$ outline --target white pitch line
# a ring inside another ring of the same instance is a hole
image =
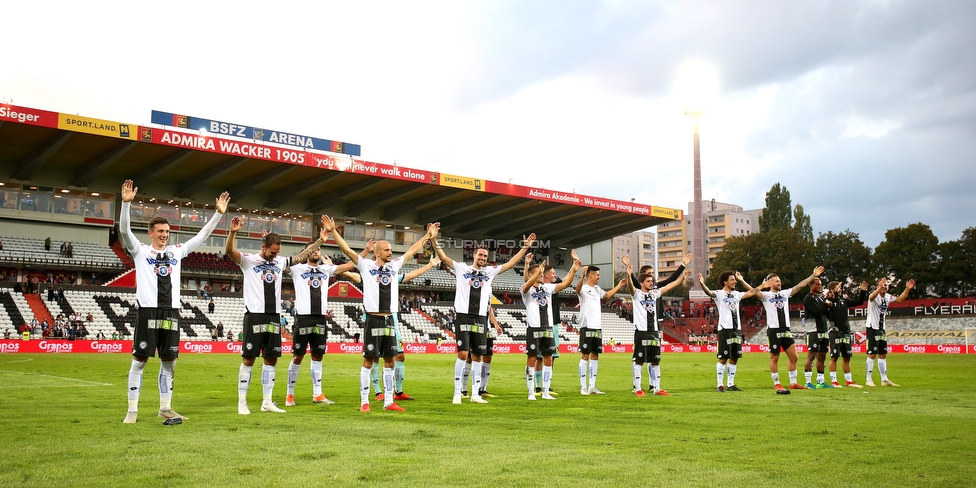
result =
[[[17,374],[42,377],[60,380],[67,380],[73,384],[44,386],[30,385],[4,386],[0,386],[0,389],[15,388],[55,388],[85,386],[114,386],[110,383],[104,383],[78,379],[74,378],[54,376],[42,374],[9,370],[0,370],[0,373],[13,373]]]

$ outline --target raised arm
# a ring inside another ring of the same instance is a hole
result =
[[[229,192],[224,191],[216,200],[216,213],[212,216],[204,227],[192,238],[187,241],[184,245],[187,254],[203,243],[206,239],[213,231],[218,224],[221,216],[225,214],[230,198]]]
[[[522,293],[527,293],[538,282],[539,278],[542,274],[545,267],[545,263],[536,268],[536,270],[523,285],[521,289]]]
[[[514,267],[526,254],[528,250],[536,239],[536,233],[531,233],[527,238],[523,235],[523,245],[519,252],[508,261],[501,265],[501,272],[504,272]]]
[[[692,254],[688,254],[683,257],[682,263],[670,276],[661,281],[657,283],[658,287],[662,287],[667,285],[675,281],[683,275],[686,267],[692,260]]]
[[[532,260],[533,253],[527,253],[524,258],[523,275],[523,282],[528,281],[529,277],[529,273],[528,270]]]
[[[403,255],[407,257],[408,259],[412,259],[414,255],[422,249],[424,242],[430,239],[431,233],[432,225],[428,225],[427,232],[410,247]]]
[[[576,284],[575,288],[575,292],[577,295],[581,294],[582,288],[587,276],[589,267],[588,265],[582,268],[582,275],[580,281]]]
[[[365,258],[372,252],[375,245],[375,241],[371,238],[366,244],[364,250],[359,253],[360,257]]]
[[[699,283],[702,288],[703,291],[709,296],[715,299],[716,295],[716,294],[706,286],[704,278],[702,274],[699,274]]]
[[[906,289],[895,299],[895,303],[904,301],[908,296],[909,292],[915,287],[916,283],[914,279],[910,279],[906,284]]]
[[[572,285],[572,282],[575,277],[577,272],[583,264],[577,259],[574,263],[570,270],[561,282],[557,284],[554,290],[554,293],[557,293],[568,287]],[[545,267],[541,266],[540,269]]]
[[[138,189],[136,186],[134,189],[132,180],[126,180],[122,186],[121,194],[122,202],[120,214],[120,237],[126,249],[131,253],[136,251],[139,242],[136,236],[131,230],[130,221],[131,202],[133,201]]]
[[[446,253],[440,247],[437,240],[438,234],[439,236],[440,222],[429,224],[428,229],[428,233],[432,242],[432,246],[437,256],[449,269],[454,270],[454,261],[446,255]]]
[[[630,281],[629,279],[621,279],[614,287],[606,292],[605,297],[612,298],[617,292],[621,290],[626,283]]]
[[[809,285],[811,281],[815,278],[820,276],[824,270],[824,266],[819,266],[814,269],[813,274],[809,276],[805,279],[796,285],[791,289],[791,296],[797,293],[801,289]]]
[[[323,228],[318,239],[298,254],[291,257],[290,258],[291,263],[299,263],[307,261],[308,257],[316,250],[320,248],[321,244],[326,241],[330,233],[328,229]]]
[[[327,215],[323,215],[321,218],[322,227],[330,233],[339,247],[347,256],[353,264],[358,264],[360,256],[351,249],[340,234],[334,231],[336,227],[334,220]]]
[[[735,276],[738,282],[742,283],[742,285],[746,288],[747,292],[743,295],[742,299],[750,298],[754,296],[758,297],[761,296],[761,288],[768,283],[764,283],[759,286],[761,287],[754,288],[746,282],[740,272],[736,271]]]
[[[405,274],[403,279],[401,283],[406,283],[420,276],[434,267],[440,264],[440,259],[436,257],[432,257],[428,263],[410,272]]]
[[[241,263],[241,254],[235,247],[236,236],[243,226],[243,219],[236,215],[231,221],[228,235],[225,247],[226,254],[238,265]]]
[[[662,294],[666,293],[675,288],[681,284],[686,281],[690,282],[691,276],[691,270],[685,270],[684,275],[685,279],[681,281],[674,281],[666,285],[662,288],[660,290]]]
[[[629,259],[626,255],[622,257],[622,261],[626,267],[626,272],[629,278],[628,280],[628,291],[631,296],[636,292],[636,285],[635,287],[636,278],[633,277],[633,269],[629,261]],[[624,258],[628,258],[625,261]]]

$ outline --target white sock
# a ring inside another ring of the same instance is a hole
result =
[[[791,385],[796,384],[797,376],[797,371],[795,370],[791,370],[793,371],[788,371],[788,373],[789,381]]]
[[[483,362],[482,365],[482,390],[488,390],[488,382],[490,375],[490,369],[491,363],[487,363]]]
[[[824,383],[824,373],[818,371],[816,381],[817,379],[817,383],[820,384]]]
[[[143,373],[146,363],[132,359],[132,361],[128,377],[128,411],[138,411],[138,403],[141,390]]]
[[[805,382],[808,383],[812,383],[812,371],[809,371],[805,370],[804,372]]]
[[[461,388],[462,392],[468,392],[469,381],[472,365],[471,363],[465,362],[462,374]]]
[[[263,402],[268,403],[272,402],[272,396],[276,374],[275,370],[275,366],[265,364],[262,368],[262,382]]]
[[[592,389],[597,388],[595,387],[598,369],[598,360],[590,360],[589,365],[589,376],[590,388]]]
[[[543,382],[542,386],[544,394],[548,394],[550,389],[552,374],[552,366],[543,366]]]
[[[717,386],[723,386],[723,382],[726,365],[721,363],[716,363]]]
[[[525,370],[525,374],[526,382],[527,387],[529,396],[534,398],[535,388],[534,373],[534,368],[527,366]]]
[[[650,377],[653,382],[653,389],[655,392],[661,390],[660,381],[660,365],[654,366],[652,364],[651,368]]]
[[[247,394],[251,377],[253,366],[248,366],[241,364],[239,371],[239,383],[238,385],[239,401],[246,401]]]
[[[832,371],[831,373],[830,371],[830,377],[831,383],[836,383],[837,381],[837,375],[836,371]]]
[[[643,366],[636,363],[632,364],[633,376],[633,386],[635,390],[640,390],[642,387],[642,374]]]
[[[472,377],[472,386],[471,397],[479,396],[482,388],[481,379],[482,381],[482,362],[478,361],[479,362],[473,362],[471,371]]]
[[[287,395],[294,395],[295,390],[295,386],[297,382],[300,370],[300,365],[294,363],[294,362],[290,362],[287,371],[288,380],[287,387]]]
[[[731,386],[735,385],[735,377],[737,366],[736,364],[728,364],[727,367],[728,373],[727,382],[727,386]]]
[[[866,361],[866,382],[871,382],[872,380],[873,370],[874,364],[873,360],[869,357]]]
[[[393,396],[394,383],[393,372],[393,368],[384,367],[383,372],[384,400],[384,408],[392,404],[394,399]]]
[[[360,375],[361,399],[361,404],[364,405],[369,403],[369,396],[371,379],[370,376],[370,368],[362,367]]]
[[[322,369],[323,371],[322,361],[318,361],[312,360],[310,366],[310,372],[312,381],[313,393],[313,397],[316,397],[322,394]]]
[[[581,359],[578,368],[579,375],[580,379],[581,389],[587,389],[587,359]]]
[[[781,384],[778,372],[776,373],[771,373],[771,376],[775,386]]]
[[[158,379],[160,399],[160,410],[171,409],[171,404],[175,372],[175,364],[176,360],[166,361],[160,360],[160,370]]]
[[[886,364],[886,358],[878,358],[878,368],[882,381],[888,381],[887,369]]]
[[[846,382],[853,382],[852,377],[852,373],[844,373],[844,377]]]
[[[454,369],[454,395],[456,396],[461,394],[462,388],[462,380],[464,372],[466,361],[459,358],[456,361]]]

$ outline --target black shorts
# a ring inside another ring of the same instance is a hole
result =
[[[157,349],[160,358],[173,359],[178,358],[180,336],[179,323],[179,310],[170,308],[138,308],[136,325],[133,337],[132,355],[138,356],[155,357]]]
[[[494,340],[490,335],[487,339],[487,351],[482,355],[487,356],[492,356],[493,354],[493,350]]]
[[[529,356],[550,356],[555,352],[554,333],[551,329],[532,328],[528,327],[526,333],[526,354]]]
[[[852,335],[849,333],[845,334],[835,330],[829,331],[830,351],[830,356],[835,359],[841,357],[848,359],[852,358]]]
[[[867,354],[877,354],[884,355],[888,354],[888,344],[886,338],[886,333],[884,330],[868,329],[866,330],[867,340]]]
[[[282,356],[280,315],[276,314],[253,313],[247,312],[244,317],[242,352],[242,357],[255,357],[259,355],[265,358],[277,358]]]
[[[468,351],[478,355],[484,355],[487,351],[487,317],[468,314],[458,314],[455,320],[455,333],[457,340],[457,346],[459,351]]]
[[[830,340],[827,332],[808,332],[806,335],[806,343],[809,352],[826,353],[830,346]]]
[[[324,315],[298,315],[295,324],[292,329],[293,341],[293,354],[299,356],[305,355],[307,346],[312,354],[326,354],[327,330],[327,324]]]
[[[582,328],[580,330],[579,343],[579,353],[586,354],[594,353],[598,354],[603,352],[602,339],[602,329],[596,329]]]
[[[371,315],[367,314],[363,340],[364,349],[363,358],[391,358],[397,356],[397,346],[396,329],[392,316]]]
[[[723,360],[732,359],[738,359],[742,358],[742,336],[740,331],[729,329],[723,329],[718,331],[717,338],[717,359]]]
[[[767,335],[769,347],[769,352],[772,354],[780,354],[780,352],[789,349],[795,343],[790,330],[788,329],[779,328],[775,329],[767,329]]]
[[[638,364],[642,364],[646,362],[655,363],[659,363],[661,355],[661,340],[658,332],[651,332],[635,331],[633,360]]]

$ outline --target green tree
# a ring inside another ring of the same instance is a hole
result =
[[[933,285],[937,296],[970,296],[976,293],[976,227],[970,227],[963,231],[962,237],[958,240],[940,243],[938,247],[938,255],[937,274]]]
[[[858,234],[848,229],[843,232],[835,234],[830,231],[826,233],[820,233],[815,243],[815,259],[817,264],[825,266],[824,278],[828,281],[836,280],[847,283],[865,280],[871,282],[872,278],[869,274],[872,258],[871,249],[861,241]]]
[[[814,259],[815,251],[813,242],[801,240],[795,229],[788,227],[784,229],[774,229],[766,233],[732,237],[728,239],[713,263],[713,271],[706,281],[710,288],[719,287],[718,277],[723,270],[739,271],[750,285],[757,286],[764,281],[768,273],[775,273],[780,276],[784,286],[789,287],[808,277],[816,265]]]
[[[938,271],[937,254],[940,243],[928,225],[920,223],[915,223],[903,228],[897,228],[888,230],[885,235],[885,240],[876,247],[873,262],[876,270],[882,276],[892,276],[899,280],[915,279],[918,283],[911,295],[925,296],[929,288],[935,283]]]
[[[794,228],[797,232],[800,239],[810,242],[814,242],[813,229],[810,216],[805,214],[803,207],[799,204],[797,204],[794,209]]]
[[[791,227],[792,219],[792,205],[789,191],[778,182],[771,187],[770,191],[766,193],[765,204],[765,208],[759,218],[760,233],[765,233],[775,229],[783,229]]]

